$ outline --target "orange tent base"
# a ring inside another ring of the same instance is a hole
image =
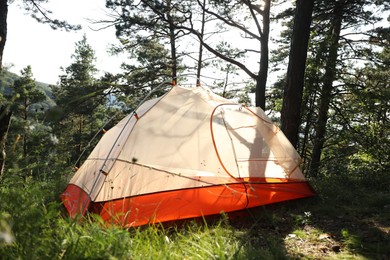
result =
[[[62,199],[71,216],[73,216],[83,211],[83,205],[88,205],[89,211],[100,215],[105,222],[127,227],[144,225],[150,223],[155,223],[172,221],[214,215],[223,212],[232,212],[241,210],[284,201],[314,196],[316,194],[307,182],[294,182],[254,183],[244,182],[242,183],[230,184],[180,190],[169,191],[102,202],[94,202],[89,205],[89,199],[85,192],[75,185],[69,185],[64,193]],[[72,193],[77,195],[72,198]],[[78,201],[73,200],[77,197]],[[81,197],[80,193],[84,193]]]

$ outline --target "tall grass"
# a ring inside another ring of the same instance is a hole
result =
[[[191,221],[179,226],[172,225],[168,226],[154,225],[126,230],[116,226],[107,226],[98,215],[90,215],[81,221],[69,219],[66,215],[59,199],[60,194],[64,188],[65,183],[61,178],[48,180],[37,180],[15,176],[5,178],[0,185],[0,259],[7,259],[273,259],[338,257],[345,258],[379,258],[390,253],[386,246],[390,239],[384,230],[389,230],[388,221],[390,200],[388,189],[380,189],[370,186],[362,186],[362,180],[345,179],[341,181],[336,178],[317,180],[313,183],[319,194],[319,198],[313,200],[282,204],[262,208],[250,215],[232,220],[224,216],[216,220]]]
[[[10,236],[11,240],[0,240],[0,254],[2,259],[229,259],[233,257],[239,259],[249,259],[261,255],[272,256],[272,252],[249,244],[245,245],[245,231],[232,228],[226,217],[210,224],[206,222],[189,222],[180,227],[173,226],[167,227],[156,225],[127,230],[114,226],[107,227],[98,216],[92,215],[80,221],[67,218],[59,200],[60,188],[59,180],[51,181],[34,180],[30,178],[12,177],[5,180],[0,187],[0,213],[1,233]]]

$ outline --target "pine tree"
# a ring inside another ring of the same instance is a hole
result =
[[[322,164],[328,169],[341,168],[345,171],[350,171],[354,174],[362,176],[369,174],[373,177],[382,174],[388,174],[390,158],[388,152],[390,149],[390,122],[389,118],[390,110],[390,81],[387,79],[390,72],[390,39],[389,35],[390,27],[385,28],[379,28],[370,32],[371,36],[369,40],[370,45],[366,46],[365,51],[367,60],[363,66],[351,70],[347,66],[343,70],[343,75],[342,79],[344,83],[338,90],[339,94],[333,101],[331,105],[331,110],[334,114],[330,117],[328,126],[329,138],[328,143],[334,144],[333,146],[324,148],[324,153],[329,159]],[[342,158],[342,163],[335,163],[340,158]]]
[[[60,76],[60,85],[52,87],[54,99],[58,106],[56,109],[59,113],[60,120],[54,124],[55,133],[59,136],[60,143],[63,148],[63,153],[68,155],[68,164],[76,163],[76,162],[82,152],[86,147],[92,137],[102,124],[105,117],[103,112],[107,101],[105,90],[105,85],[95,78],[97,71],[95,64],[96,57],[94,51],[88,43],[85,35],[80,42],[76,42],[75,52],[72,56],[74,62],[64,69],[65,74]]]
[[[29,134],[29,130],[32,125],[32,121],[30,117],[32,105],[44,101],[46,98],[42,91],[38,90],[33,75],[32,71],[31,66],[28,66],[21,71],[21,78],[17,79],[14,83],[13,91],[16,97],[14,102],[13,115],[19,119],[21,125],[21,129],[20,135],[22,136],[23,144],[23,157],[26,157],[28,152],[28,148],[27,146]]]
[[[366,23],[374,23],[382,18],[373,15],[373,10],[377,10],[388,7],[388,5],[380,2],[374,2],[362,0],[357,0],[349,1],[345,0],[343,1],[318,1],[315,10],[315,17],[323,23],[317,23],[318,28],[324,30],[322,41],[320,45],[324,53],[322,57],[323,63],[323,73],[321,77],[321,87],[319,91],[318,108],[317,120],[315,126],[315,131],[310,166],[310,173],[313,177],[318,175],[321,162],[321,158],[327,137],[327,133],[329,113],[333,101],[339,96],[340,89],[336,88],[334,82],[337,80],[342,80],[343,72],[346,65],[352,65],[347,62],[350,58],[357,59],[365,56],[362,51],[365,47],[360,43],[367,41],[367,34],[364,30]],[[360,35],[364,38],[357,41],[347,36]],[[324,27],[328,23],[328,28]]]
[[[114,11],[118,14],[114,22],[116,29],[117,36],[121,39],[122,49],[126,50],[132,53],[143,46],[155,47],[159,48],[163,47],[161,57],[163,53],[164,67],[162,63],[156,68],[150,68],[159,74],[164,73],[160,76],[169,76],[172,81],[177,81],[178,73],[183,68],[180,68],[180,55],[177,50],[178,40],[186,34],[182,31],[176,29],[176,24],[185,22],[188,18],[185,14],[186,5],[186,1],[182,2],[180,5],[174,1],[170,0],[156,1],[143,0],[139,2],[133,1],[110,1],[106,1],[106,6]],[[169,75],[165,75],[168,67]],[[151,78],[152,82],[158,79]],[[159,73],[158,69],[163,69]],[[144,68],[141,64],[140,69]]]
[[[10,108],[5,99],[1,94],[0,97],[0,104],[1,102],[0,109],[0,181],[3,175],[6,157],[6,141],[8,133],[9,126],[12,113],[11,114]]]
[[[40,90],[39,90],[34,79],[31,67],[29,65],[21,71],[21,77],[15,80],[11,89],[11,93],[8,97],[10,101],[10,109],[12,112],[12,119],[9,130],[7,144],[8,164],[15,169],[24,169],[21,171],[17,171],[17,174],[26,176],[26,174],[37,176],[39,171],[40,166],[38,162],[42,161],[40,155],[43,150],[48,147],[43,145],[45,137],[49,136],[49,129],[44,127],[45,131],[41,132],[42,120],[45,113],[38,108],[42,102],[46,101],[46,95]],[[35,135],[40,134],[39,140],[35,139]]]

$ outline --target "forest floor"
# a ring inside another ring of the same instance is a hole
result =
[[[231,224],[248,231],[248,239],[267,248],[273,245],[279,247],[279,257],[290,259],[380,259],[385,260],[390,259],[390,178],[383,176],[372,180],[347,178],[337,177],[317,179],[311,182],[318,195],[312,198],[277,204],[255,209],[251,211],[252,220],[244,224],[240,216],[235,222],[233,218]],[[280,255],[281,251],[285,254]]]

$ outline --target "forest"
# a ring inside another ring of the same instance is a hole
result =
[[[96,67],[96,55],[86,36],[76,42],[71,64],[65,64],[56,86],[34,81],[33,67],[27,66],[17,76],[1,64],[6,42],[7,5],[20,2],[22,8],[38,21],[57,29],[78,30],[78,26],[50,18],[43,7],[45,0],[0,1],[0,259],[275,259],[389,259],[390,253],[390,102],[390,2],[380,0],[298,0],[294,1],[276,0],[205,0],[187,1],[165,0],[105,0],[109,19],[93,22],[103,28],[114,25],[119,44],[111,48],[112,54],[127,57],[127,61],[121,65],[121,72],[100,74]],[[191,86],[205,85],[219,95],[247,105],[261,107],[281,129],[302,158],[301,169],[316,192],[317,197],[260,207],[237,216],[225,214],[211,219],[192,220],[176,225],[151,225],[147,227],[125,229],[115,226],[106,227],[98,215],[86,215],[83,221],[69,218],[60,200],[60,195],[78,167],[82,164],[105,131],[134,110],[152,90],[154,97],[163,95],[173,84]]]

